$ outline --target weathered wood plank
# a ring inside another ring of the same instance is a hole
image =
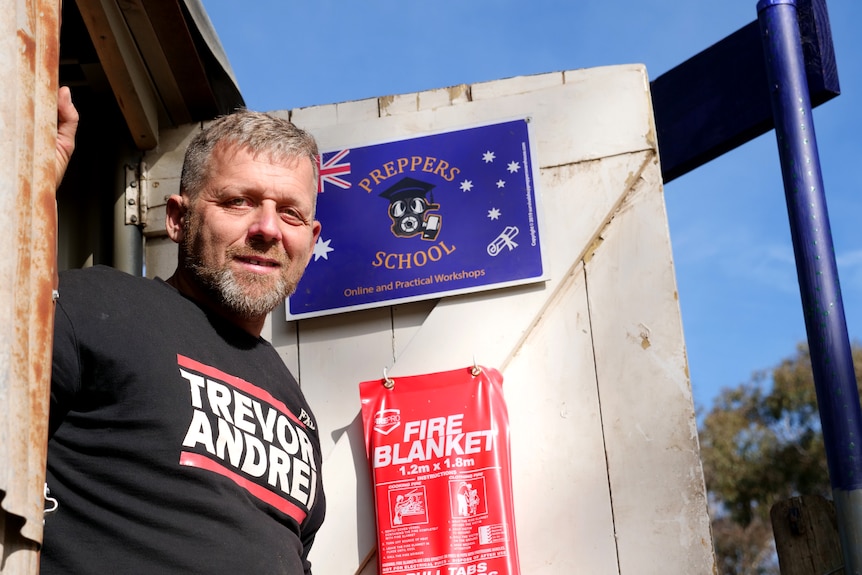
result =
[[[78,0],[77,4],[101,63],[130,131],[131,136],[138,148],[142,150],[152,149],[158,144],[159,132],[159,111],[162,106],[143,61],[120,10],[116,3],[103,0]]]
[[[140,3],[151,23],[153,32],[157,38],[166,63],[174,78],[178,79],[178,90],[187,108],[186,114],[192,115],[192,120],[214,117],[221,112],[212,82],[216,80],[216,75],[208,75],[205,67],[204,54],[199,54],[193,38],[194,32],[189,26],[179,0]],[[179,117],[175,116],[171,118],[176,125],[184,122]],[[179,113],[181,107],[178,102],[171,114]],[[168,83],[162,78],[159,83],[160,87]],[[124,4],[131,4],[130,0],[125,0]]]
[[[658,163],[653,156],[650,166],[642,171],[639,180],[601,235],[602,242],[585,266],[590,318],[595,346],[595,361],[621,574],[712,573],[714,564],[704,483],[700,464],[695,416],[690,385]]]
[[[843,562],[834,504],[823,497],[814,495],[794,498],[776,503],[771,509],[770,514],[779,562],[781,575],[842,575],[845,571],[841,567]]]

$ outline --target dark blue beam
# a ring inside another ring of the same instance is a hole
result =
[[[651,89],[664,182],[668,182],[767,132],[774,127],[765,62],[758,21],[754,21],[652,81]],[[796,0],[809,91],[813,107],[823,103],[840,94],[836,63],[825,0]]]
[[[853,575],[862,574],[862,413],[844,311],[821,171],[798,22],[796,0],[760,0],[757,5],[777,140],[815,387],[844,562],[842,573]]]

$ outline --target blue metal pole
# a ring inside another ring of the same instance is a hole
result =
[[[844,558],[844,574],[862,575],[862,416],[833,247],[807,84],[795,0],[759,0],[757,7],[765,54],[775,127],[813,372],[831,482]]]

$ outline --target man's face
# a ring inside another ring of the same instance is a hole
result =
[[[186,197],[187,209],[183,223],[183,236],[180,242],[181,260],[206,295],[222,308],[245,319],[251,319],[267,314],[294,291],[310,258],[321,226],[313,217],[316,188],[311,162],[306,158],[292,159],[285,163],[273,163],[265,153],[255,157],[245,150],[218,145],[212,156],[208,182],[191,201]]]

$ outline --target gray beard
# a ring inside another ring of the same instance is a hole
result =
[[[231,270],[224,269],[214,273],[204,272],[208,277],[204,280],[199,269],[195,269],[196,276],[205,281],[208,288],[218,299],[224,307],[246,319],[253,319],[267,314],[274,310],[290,294],[284,278],[280,277],[272,288],[256,295],[248,293],[244,287]],[[254,283],[254,276],[250,276],[252,283]]]
[[[248,320],[267,315],[282,303],[296,288],[295,284],[291,285],[283,275],[278,276],[274,284],[270,284],[270,279],[251,274],[242,274],[243,278],[238,278],[230,268],[215,269],[206,266],[198,255],[202,249],[196,245],[198,238],[192,227],[192,220],[195,215],[190,212],[183,223],[184,235],[179,247],[182,265],[188,268],[212,299],[228,311]]]

